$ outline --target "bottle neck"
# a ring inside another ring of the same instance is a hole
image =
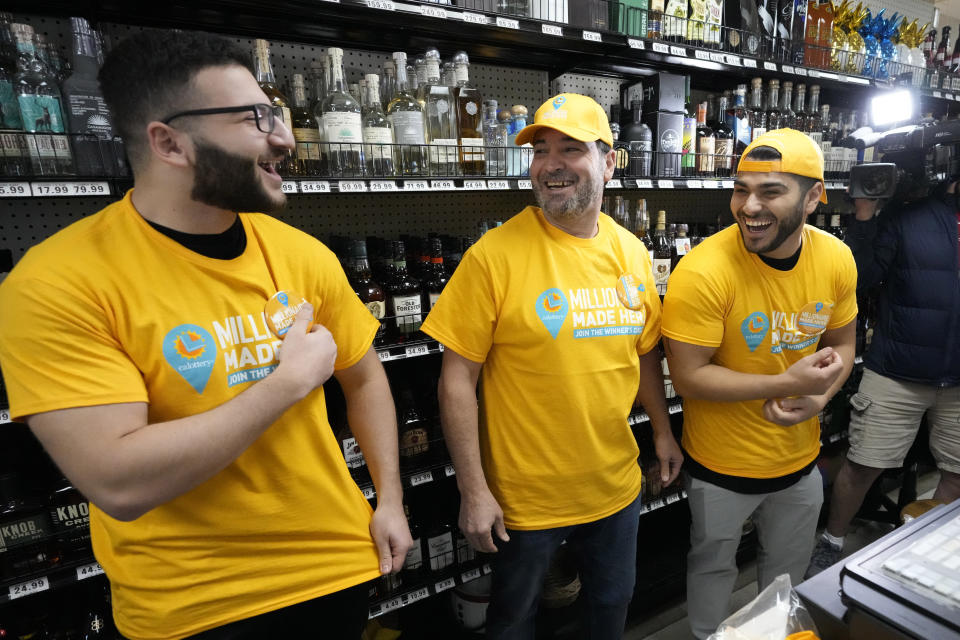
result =
[[[810,96],[810,100],[809,109],[810,113],[815,114],[819,114],[819,92],[812,92]]]
[[[456,65],[455,69],[456,73],[456,84],[460,87],[469,87],[469,70],[468,72],[469,65],[460,63]]]
[[[778,108],[779,104],[779,89],[775,87],[770,87],[768,97],[768,101],[769,109],[772,110]]]
[[[74,48],[73,51],[73,73],[88,76],[96,76],[98,68],[97,52],[94,40],[89,31],[85,32],[75,31],[73,35]]]
[[[425,64],[425,72],[427,84],[436,85],[440,83],[440,67],[439,60],[433,59],[428,59]]]
[[[729,103],[728,99],[724,97],[719,97],[717,103],[718,119],[722,119],[723,116],[721,115],[727,111],[729,107]]]
[[[751,108],[757,110],[762,109],[762,89],[759,87],[754,87],[751,94]]]
[[[292,88],[292,103],[295,108],[306,108],[306,92],[304,84],[294,84]]]
[[[405,61],[406,60],[395,59],[395,64],[396,68],[395,72],[396,82],[396,88],[398,93],[404,93],[408,92],[408,84]]]
[[[366,90],[366,106],[372,108],[379,108],[380,102],[379,88],[376,83],[368,83]]]
[[[346,91],[342,61],[338,56],[331,57],[331,69],[332,73],[331,90],[337,92],[342,93]]]
[[[805,102],[805,97],[803,92],[799,92],[796,97],[796,101],[794,111],[798,114],[803,113],[805,110],[804,106]]]
[[[271,84],[275,83],[275,76],[269,58],[269,50],[266,43],[258,43],[257,47],[256,62],[256,74],[258,83],[267,83]]]
[[[698,126],[705,126],[707,118],[706,114],[707,110],[705,102],[697,106],[697,122]]]

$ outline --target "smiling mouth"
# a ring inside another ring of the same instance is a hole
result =
[[[273,176],[280,177],[278,171],[279,161],[272,161],[268,162],[258,162],[258,166],[265,172]]]
[[[763,233],[773,225],[773,221],[769,220],[760,220],[744,219],[744,223],[748,231],[752,233]]]
[[[570,180],[549,180],[542,183],[548,189],[553,190],[566,188],[571,186],[575,183]]]

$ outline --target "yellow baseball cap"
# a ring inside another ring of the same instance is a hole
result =
[[[820,147],[806,134],[790,128],[783,128],[767,132],[752,141],[742,153],[737,172],[779,172],[790,173],[819,180],[823,185],[824,160]],[[780,152],[781,159],[771,161],[746,159],[754,147],[772,147]],[[820,197],[820,202],[827,204],[826,185]]]
[[[609,146],[613,147],[613,138],[606,113],[602,107],[590,97],[573,93],[562,93],[550,99],[541,105],[535,113],[534,122],[523,129],[517,134],[516,145],[532,143],[535,135],[540,129],[547,128],[554,129],[582,142],[603,141]]]

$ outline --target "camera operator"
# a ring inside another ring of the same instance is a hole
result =
[[[878,216],[879,200],[855,199],[855,218],[845,236],[858,265],[858,293],[877,287],[878,316],[872,343],[864,358],[865,370],[857,393],[852,396],[848,453],[833,487],[827,528],[815,548],[807,574],[807,578],[841,560],[844,537],[869,488],[884,469],[901,467],[916,436],[923,415],[929,411],[930,447],[942,475],[933,497],[947,503],[960,496],[960,278],[958,240],[960,233],[960,202],[954,181],[941,185],[927,198],[905,205],[888,204]]]

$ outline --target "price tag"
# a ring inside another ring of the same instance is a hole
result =
[[[725,63],[725,58],[724,54],[715,52],[708,52],[709,58],[712,62]]]
[[[628,38],[627,42],[629,47],[635,49],[642,50],[646,50],[645,43],[641,40],[632,38]]]
[[[76,568],[76,578],[78,581],[93,577],[105,573],[102,567],[98,562],[94,562]]]
[[[0,410],[0,424],[5,424],[11,422],[11,419],[9,411],[4,409],[5,410]]]
[[[637,179],[637,189],[652,189],[653,185],[652,180],[646,179]]]
[[[442,343],[438,343],[438,350],[441,354],[443,352],[445,348],[443,344]]]
[[[298,185],[295,181],[283,181],[281,186],[283,193],[299,193]]]
[[[35,182],[31,183],[31,192],[34,197],[71,196],[108,195],[109,191],[108,182]]]
[[[670,54],[678,56],[687,57],[687,50],[683,47],[674,46],[670,45],[669,50]]]
[[[387,180],[381,181],[371,181],[369,184],[369,190],[372,192],[394,192],[399,190],[395,182]]]
[[[418,344],[420,345],[407,346],[405,349],[405,357],[415,357],[429,354],[429,349],[428,345],[424,344]]]
[[[665,54],[669,54],[670,52],[668,45],[661,43],[656,42],[652,44],[652,46],[654,52]]]
[[[342,180],[338,182],[338,188],[341,193],[357,193],[366,191],[366,184],[362,181],[344,181]]]
[[[425,191],[429,190],[428,182],[421,180],[404,180],[404,191]]]
[[[387,351],[380,351],[376,353],[378,353],[378,357],[381,362],[387,362],[395,358]]]
[[[411,487],[414,487],[432,482],[434,479],[432,472],[428,470],[419,474],[417,474],[411,477],[410,480]]]
[[[942,93],[939,91],[933,91],[933,96],[937,98],[942,98]]]
[[[663,179],[657,181],[658,188],[665,189],[672,189],[674,186],[673,180],[661,180]]]
[[[703,181],[699,180],[687,180],[687,188],[694,189],[698,189],[703,188]]]
[[[483,180],[464,180],[464,190],[487,190],[487,182]]]
[[[451,589],[456,586],[456,582],[454,578],[449,578],[442,581],[435,583],[434,589],[435,593],[440,593],[447,590]]]
[[[484,564],[482,567],[482,571],[484,575],[490,574],[492,571],[492,567],[488,564]]]
[[[300,181],[300,189],[301,193],[330,193],[330,185],[328,181]]]
[[[478,578],[481,577],[481,571],[478,567],[469,571],[463,572],[461,575],[461,582],[465,583]]]
[[[734,181],[729,180],[725,180],[721,182],[723,190],[724,189],[733,189],[734,187]]]
[[[428,587],[424,586],[408,594],[408,603],[412,603],[426,598],[430,595]]]
[[[452,180],[431,180],[431,190],[454,190],[457,188]]]
[[[821,77],[821,76],[820,72],[816,70],[811,69],[807,71],[809,77],[813,78],[817,78]]]
[[[640,424],[649,420],[648,414],[644,413],[640,413],[640,414],[632,416],[628,419],[628,424],[633,425]]]
[[[676,405],[671,405],[668,410],[668,413],[671,415],[682,412],[682,405],[680,404],[674,404]]]
[[[745,58],[741,59],[744,67],[751,68],[758,68],[757,60],[750,58]]]
[[[708,189],[717,189],[720,185],[718,181],[712,180],[704,180],[702,183],[703,188]]]
[[[606,188],[612,188],[619,189],[623,187],[621,180],[617,179],[612,179],[606,183]]]
[[[696,49],[694,52],[694,57],[699,60],[703,60],[708,61],[710,60],[710,53],[704,50]]]
[[[4,183],[0,183],[0,197],[30,197],[32,194],[29,182],[6,182]]]
[[[487,24],[487,19],[485,15],[468,12],[464,12],[462,14],[464,22],[483,25]]]
[[[385,10],[390,11],[394,11],[395,7],[394,3],[390,0],[366,0],[367,6],[371,8]]]
[[[375,489],[372,487],[365,487],[362,491],[365,499],[370,500],[375,497]]]
[[[741,60],[739,56],[733,55],[726,55],[726,64],[733,66],[742,66]]]
[[[763,64],[764,69],[769,71],[773,71],[775,72],[777,71],[777,67],[775,63],[765,61]]]
[[[496,25],[500,27],[512,29],[519,29],[519,22],[514,19],[504,18],[498,16],[496,19]]]
[[[807,69],[800,67],[796,67],[794,71],[795,75],[805,76],[809,75]]]
[[[448,17],[446,11],[442,8],[429,5],[421,5],[420,8],[423,16],[445,19]]]
[[[582,33],[583,40],[587,41],[598,42],[602,42],[602,35],[598,32],[584,30]]]
[[[781,68],[783,73],[791,73],[791,74],[795,73],[795,69],[791,66],[783,65]]]
[[[446,465],[445,470],[444,468],[445,477],[450,477],[456,474],[455,469],[452,465]]]
[[[523,190],[527,190],[532,189],[532,184],[531,180],[518,180],[518,188]]]
[[[400,597],[396,597],[382,604],[380,613],[386,613],[402,607],[404,603],[403,599]]]
[[[49,590],[49,582],[48,577],[44,576],[10,586],[8,590],[8,598],[12,600],[27,596],[36,593]]]
[[[510,187],[508,181],[504,180],[487,180],[487,185],[490,190],[508,190]]]
[[[542,33],[548,35],[559,36],[563,37],[563,31],[560,26],[554,25],[542,24]]]
[[[666,500],[666,504],[673,504],[680,501],[680,495],[676,493],[667,496]]]

